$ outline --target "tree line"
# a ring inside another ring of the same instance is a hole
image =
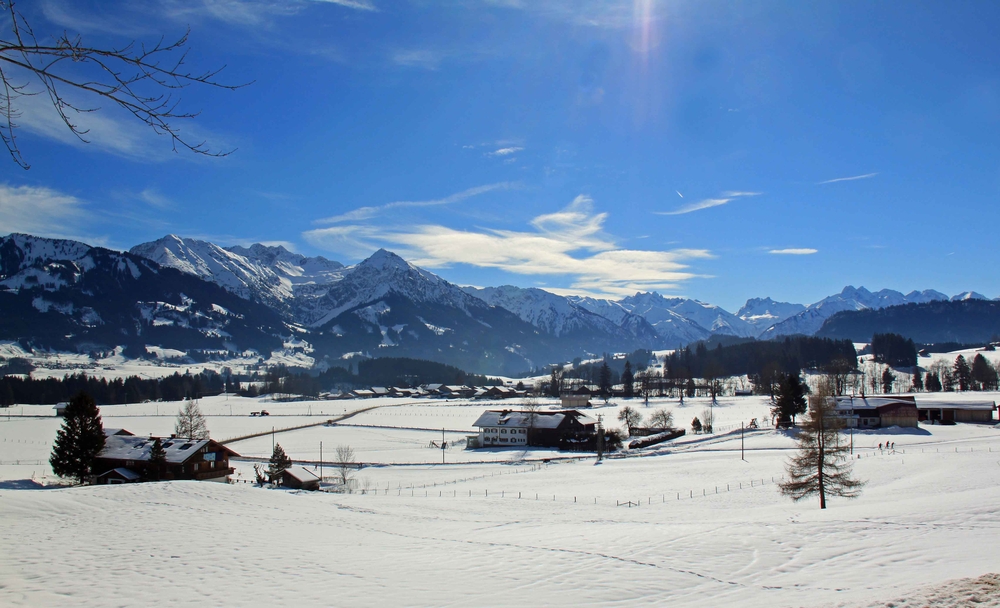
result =
[[[225,392],[254,397],[265,394],[316,397],[325,390],[363,386],[415,386],[431,383],[484,386],[503,384],[501,379],[468,373],[456,367],[430,361],[402,358],[366,359],[358,364],[356,373],[350,368],[334,367],[319,374],[293,370],[283,365],[274,366],[263,372],[237,376],[226,371],[222,374],[209,369],[196,374],[174,374],[157,380],[134,376],[109,380],[80,373],[57,378],[33,378],[20,375],[31,371],[30,363],[14,362],[19,375],[0,376],[0,407],[15,404],[54,404],[68,401],[82,391],[101,405],[117,405],[150,401],[177,401],[219,394]]]
[[[215,372],[208,370],[199,374],[176,374],[158,379],[146,379],[135,376],[110,380],[81,374],[66,375],[62,378],[26,378],[18,376],[0,376],[0,405],[7,406],[17,403],[24,404],[54,404],[68,401],[78,393],[86,393],[99,405],[116,405],[149,401],[177,401],[222,393],[225,388],[234,389],[234,384]]]
[[[992,391],[997,390],[1000,383],[1000,370],[985,357],[980,352],[974,356],[971,366],[963,355],[958,355],[952,365],[940,361],[931,365],[929,369],[923,372],[918,368],[914,368],[912,384],[915,391],[939,392],[964,391]]]

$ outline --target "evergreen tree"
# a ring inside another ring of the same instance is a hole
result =
[[[794,423],[796,416],[806,412],[807,406],[805,395],[806,391],[797,374],[788,374],[781,379],[772,413],[779,423]]]
[[[560,398],[561,379],[555,367],[553,367],[551,371],[549,387],[549,395],[556,398]]]
[[[922,373],[918,367],[914,367],[912,376],[913,378],[912,383],[912,387],[914,392],[919,392],[924,390],[924,385]]]
[[[998,383],[998,378],[997,371],[986,359],[981,353],[977,353],[973,360],[971,371],[971,376],[975,389],[989,391],[996,390]]]
[[[157,481],[163,478],[166,469],[167,461],[165,452],[161,440],[157,436],[154,440],[150,450],[149,464],[147,470],[147,476],[152,480]]]
[[[209,439],[209,433],[204,417],[200,410],[197,400],[192,400],[188,399],[185,403],[183,407],[178,413],[175,425],[175,433],[178,437],[196,439]]]
[[[847,459],[848,447],[841,442],[840,430],[843,425],[834,412],[833,388],[825,380],[816,394],[809,398],[809,414],[798,436],[798,450],[787,465],[788,480],[778,485],[781,493],[797,501],[812,495],[819,495],[821,509],[825,509],[827,495],[851,498],[859,496],[864,483],[852,477],[851,461]]]
[[[695,396],[696,388],[695,382],[692,378],[688,378],[686,384],[686,388],[685,392],[688,397],[692,398]]]
[[[61,477],[73,477],[81,484],[92,474],[95,460],[105,445],[105,437],[100,412],[92,398],[85,393],[81,392],[70,400],[65,410],[63,424],[57,435],[50,458],[50,463],[55,474]]]
[[[953,376],[958,385],[959,391],[968,391],[971,387],[971,370],[966,360],[963,355],[958,355],[953,366]]]
[[[947,370],[943,370],[940,376],[940,381],[943,391],[948,392],[954,391],[954,387],[955,379],[952,373]]]
[[[896,377],[891,368],[887,366],[884,370],[881,376],[881,385],[883,394],[891,394],[894,382]]]
[[[634,396],[634,376],[630,362],[626,360],[624,365],[624,369],[622,373],[623,393],[625,398],[630,398]]]
[[[2,382],[0,385],[0,406],[8,407],[14,404],[14,395],[11,386],[6,382]]]
[[[283,472],[291,466],[292,462],[283,449],[280,444],[276,444],[269,461],[269,465],[267,471],[267,475],[271,483],[280,483]]]
[[[599,374],[599,387],[601,396],[607,398],[611,391],[611,371],[606,359],[602,363]]]
[[[692,430],[696,433],[700,433],[702,429],[702,425],[701,420],[696,416],[691,423]]]
[[[931,371],[928,371],[926,375],[925,384],[926,390],[929,392],[940,392],[942,389],[942,384],[939,376]]]

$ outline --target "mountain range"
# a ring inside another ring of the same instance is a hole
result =
[[[581,356],[636,350],[673,348],[715,336],[767,339],[791,334],[816,334],[830,316],[846,311],[877,310],[896,305],[985,299],[983,295],[967,291],[952,298],[933,290],[902,292],[850,287],[808,306],[752,297],[736,313],[693,299],[640,293],[617,300],[557,295],[540,289],[505,286],[478,288],[457,286],[382,249],[353,267],[321,257],[302,256],[279,246],[222,247],[209,242],[170,235],[121,253],[76,242],[13,234],[0,239],[0,339],[19,340],[38,347],[86,351],[126,345],[141,355],[146,345],[185,350],[256,351],[263,356],[293,340],[310,344],[314,357],[336,361],[351,356],[401,356],[436,360],[478,373],[514,373]]]

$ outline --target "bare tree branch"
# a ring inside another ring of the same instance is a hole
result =
[[[241,88],[251,83],[231,85],[218,81],[217,77],[225,67],[198,73],[188,70],[185,64],[190,29],[172,43],[162,36],[152,47],[133,41],[121,48],[101,48],[86,46],[80,36],[71,37],[67,32],[54,36],[51,44],[40,43],[30,25],[12,0],[0,0],[0,10],[8,13],[9,29],[0,42],[0,137],[15,163],[25,169],[30,168],[17,143],[18,118],[22,115],[16,103],[21,97],[37,95],[43,92],[29,90],[31,75],[37,79],[59,117],[72,134],[85,143],[89,131],[75,122],[73,116],[101,110],[101,106],[83,107],[70,100],[65,91],[77,91],[97,101],[104,100],[125,110],[156,133],[170,137],[172,150],[186,149],[197,154],[216,157],[227,156],[235,150],[212,151],[205,141],[193,141],[184,136],[175,121],[197,117],[199,113],[180,110],[180,97],[175,97],[174,92],[195,84],[230,90]],[[27,72],[29,80],[23,83],[12,80],[19,71]],[[81,76],[81,66],[97,73],[93,79]]]

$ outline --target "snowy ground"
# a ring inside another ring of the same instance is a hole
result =
[[[714,409],[717,435],[692,435],[648,452],[648,457],[543,462],[536,459],[553,455],[511,450],[475,452],[450,447],[440,467],[441,451],[427,447],[432,439],[460,440],[485,406],[463,402],[381,400],[285,404],[221,397],[201,400],[214,436],[229,437],[316,422],[359,409],[377,406],[334,427],[320,426],[274,435],[294,459],[315,459],[321,440],[328,451],[349,443],[362,461],[396,464],[363,468],[356,476],[365,494],[309,494],[236,485],[187,482],[36,490],[31,480],[54,482],[46,460],[59,423],[48,408],[11,408],[0,424],[0,606],[97,606],[160,603],[251,606],[386,605],[630,605],[851,606],[998,605],[996,579],[947,582],[1000,571],[1000,527],[994,509],[1000,498],[1000,430],[987,425],[936,426],[855,433],[855,472],[868,483],[861,498],[851,501],[833,499],[825,512],[812,500],[796,504],[778,495],[775,484],[795,443],[786,433],[765,429],[744,434],[741,448],[740,422],[767,417],[767,404],[758,397],[723,399]],[[138,434],[170,432],[179,403],[102,407],[106,427],[124,427]],[[664,405],[684,426],[708,405],[706,400],[629,402],[644,414]],[[247,457],[270,453],[271,436],[230,444]],[[593,410],[611,422],[623,403]],[[274,414],[264,419],[247,416],[262,407]],[[888,440],[896,443],[894,453],[877,449]]]

